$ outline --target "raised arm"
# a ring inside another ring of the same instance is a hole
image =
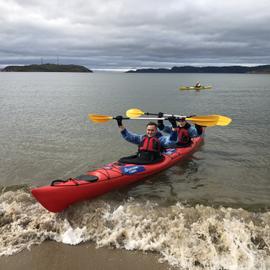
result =
[[[121,133],[122,137],[127,141],[134,144],[139,145],[142,140],[143,135],[139,135],[135,133],[133,133],[129,131],[125,128],[121,131]]]

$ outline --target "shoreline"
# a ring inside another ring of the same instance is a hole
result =
[[[9,256],[2,256],[0,259],[0,269],[11,270],[28,270],[32,269],[39,270],[70,270],[78,269],[105,270],[109,270],[113,269],[122,270],[126,269],[133,270],[150,270],[154,269],[157,270],[166,270],[171,269],[167,263],[158,263],[159,255],[152,253],[144,253],[140,251],[130,251],[121,249],[105,248],[107,247],[96,248],[93,242],[88,242],[74,246],[62,244],[52,241],[46,241],[39,245],[32,246],[30,250],[24,250],[20,253]]]

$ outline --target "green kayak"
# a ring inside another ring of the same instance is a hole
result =
[[[208,89],[212,89],[212,86],[208,85],[209,86],[202,86],[198,87],[192,86],[182,86],[178,89],[181,90],[201,90]]]

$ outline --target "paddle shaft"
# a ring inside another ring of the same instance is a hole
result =
[[[168,120],[168,116],[169,117],[173,116],[179,119],[175,119],[177,120],[183,118],[186,120],[193,122],[195,124],[203,126],[213,126],[217,125],[218,120],[218,116],[211,116],[211,118],[210,120],[208,115],[208,118],[205,119],[205,117],[199,116],[184,116],[168,114],[163,114],[164,117],[160,118],[138,118],[134,117],[129,119],[140,119],[159,120]],[[157,115],[159,114],[155,113],[143,112],[144,115]]]
[[[208,122],[193,119],[191,118],[185,118],[188,120],[196,124],[203,126],[215,126],[217,121],[213,120],[214,121],[206,121]],[[167,117],[157,118],[159,117],[154,118],[156,117],[143,118],[145,117],[142,117],[138,118],[123,118],[124,121],[124,119],[129,120],[168,120],[168,118]],[[115,119],[114,117],[113,119]]]
[[[168,118],[164,117],[160,118],[156,117],[143,117],[135,118],[123,117],[122,120],[168,120]],[[113,119],[116,119],[116,117],[113,117]]]
[[[173,117],[184,118],[188,118],[193,116],[183,116],[179,115],[169,114],[164,113],[163,116],[168,117],[175,116]],[[158,114],[156,113],[145,112],[144,115],[154,115],[158,116]]]

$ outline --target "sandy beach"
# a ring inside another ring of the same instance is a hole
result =
[[[0,258],[0,269],[11,270],[55,270],[69,270],[80,269],[103,270],[116,269],[120,270],[124,269],[135,270],[147,269],[149,270],[153,269],[158,270],[168,270],[169,268],[168,264],[158,262],[158,256],[154,254],[140,252],[106,248],[95,248],[94,244],[90,243],[81,244],[76,246],[73,246],[61,244],[51,241],[47,241],[38,246],[33,246],[29,252],[29,250],[25,250],[13,256],[4,256]]]

